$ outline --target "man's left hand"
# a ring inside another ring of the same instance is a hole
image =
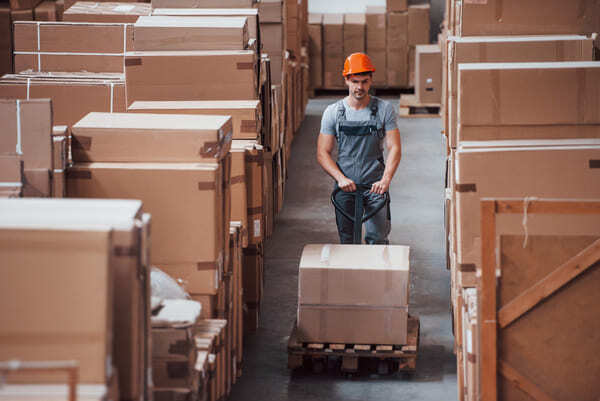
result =
[[[387,179],[382,179],[382,180],[375,182],[372,186],[370,192],[382,195],[388,191],[389,189],[390,183]]]

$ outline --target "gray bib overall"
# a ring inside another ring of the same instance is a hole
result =
[[[383,124],[378,118],[378,98],[372,97],[369,106],[371,112],[369,120],[357,121],[350,121],[346,119],[346,111],[342,100],[337,102],[336,138],[338,145],[338,157],[337,164],[343,174],[357,184],[370,185],[380,180],[384,174],[383,142],[385,135]],[[365,241],[370,244],[387,244],[390,230],[390,213],[389,206],[384,208],[372,218],[365,223],[366,232]],[[341,244],[349,244],[353,243],[353,223],[342,214],[336,211],[336,220]],[[336,196],[336,200],[350,215],[354,214],[355,194],[340,192]],[[383,201],[383,196],[364,191],[364,210],[366,215]]]

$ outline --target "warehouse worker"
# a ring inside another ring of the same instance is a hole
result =
[[[388,190],[401,158],[401,142],[394,108],[390,103],[368,94],[375,69],[369,57],[362,53],[353,53],[345,61],[343,75],[350,94],[336,103],[329,105],[323,114],[317,148],[317,158],[320,165],[336,182],[336,186],[342,190],[337,193],[336,200],[350,216],[354,216],[354,201],[358,183],[363,188],[365,216],[375,209],[385,200],[384,195]],[[389,204],[366,222],[365,242],[369,244],[387,244],[391,226]],[[349,244],[353,243],[353,222],[336,210],[336,221],[341,244]],[[383,150],[384,142],[388,150],[387,163],[384,163]],[[337,164],[331,156],[337,141]]]

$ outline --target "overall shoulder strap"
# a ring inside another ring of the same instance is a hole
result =
[[[379,103],[377,98],[373,96],[372,98],[370,107],[371,111],[371,118],[373,119],[377,119],[377,118]]]
[[[343,98],[337,102],[336,117],[336,137],[338,136],[341,130],[341,124],[346,121],[346,112],[345,107],[343,102]]]

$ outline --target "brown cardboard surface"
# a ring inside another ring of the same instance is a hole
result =
[[[246,149],[234,148],[231,151],[231,220],[241,222],[241,230],[242,246],[247,248],[249,235],[248,208],[248,198],[245,155],[246,157]]]
[[[67,192],[70,197],[93,198],[141,199],[144,204],[144,210],[152,215],[153,223],[151,256],[153,264],[180,264],[187,263],[211,266],[223,261],[223,248],[222,221],[220,217],[222,206],[222,186],[216,184],[221,182],[222,171],[220,164],[160,163],[80,163],[70,169],[67,178]]]
[[[309,41],[310,78],[310,86],[313,88],[321,88],[323,84],[323,39],[322,18],[322,14],[309,14],[309,23],[308,27]]]
[[[442,67],[442,57],[439,45],[434,45],[417,45],[415,57],[415,93],[419,103],[432,104],[441,103]]]
[[[232,125],[230,116],[118,113],[98,113],[92,112],[73,126],[73,161],[78,162],[216,162],[226,155],[231,145]]]
[[[65,170],[67,166],[69,149],[68,148],[69,139],[65,136],[60,136],[52,135],[52,153],[53,155],[52,168],[54,171],[59,170]]]
[[[19,10],[11,9],[10,13],[11,15],[11,19],[13,22],[20,21],[33,21],[34,19],[33,13],[33,9],[27,9]]]
[[[230,100],[257,99],[257,90],[256,55],[252,50],[231,51],[185,51],[169,52],[165,51],[145,52],[127,52],[125,63],[127,82],[127,100],[129,105],[137,100]]]
[[[217,100],[213,101],[137,101],[130,105],[127,112],[144,113],[170,114],[217,115],[224,115],[231,116],[233,124],[233,139],[252,139],[256,140],[260,135],[262,114],[259,100],[240,100],[222,101]]]
[[[409,247],[403,246],[375,245],[321,245],[311,244],[304,247],[299,266],[299,290],[298,301],[300,305],[343,306],[363,306],[368,308],[385,307],[403,307],[408,305],[409,279]]]
[[[590,34],[599,30],[600,20],[599,3],[594,0],[568,1],[556,0],[532,0],[525,3],[518,0],[487,0],[483,2],[464,2],[457,4],[461,19],[458,32],[463,36],[494,35],[533,35],[556,34]]]
[[[259,2],[258,6],[261,22],[276,23],[281,23],[283,16],[283,5],[282,0],[271,0],[267,1],[263,1]]]
[[[260,307],[260,303],[262,299],[263,291],[264,263],[264,259],[262,253],[262,247],[252,247],[250,248],[245,248],[243,252],[242,282],[243,288],[243,300],[245,304]]]
[[[173,358],[153,358],[152,363],[152,372],[153,382],[156,387],[177,388],[198,388],[199,384],[199,373],[194,368],[195,361],[182,358],[177,359]]]
[[[570,35],[555,35],[553,36],[473,37],[467,38],[453,37],[449,38],[448,49],[448,93],[448,135],[451,147],[457,147],[458,110],[458,65],[464,63],[491,62],[540,62],[563,61],[592,61],[592,40],[584,36]],[[492,137],[481,137],[481,139],[496,139]]]
[[[2,155],[0,158],[0,183],[2,183],[2,189],[14,187],[16,189],[20,192],[22,188],[23,182],[23,163],[18,156],[14,155]]]
[[[245,149],[247,197],[248,230],[249,244],[258,244],[262,242],[264,234],[263,201],[263,175],[262,171],[264,167],[263,147],[255,141],[248,141],[234,140],[232,143],[232,149]]]
[[[164,263],[160,264],[160,268],[166,272],[171,277],[180,282],[185,291],[189,293],[211,295],[216,294],[220,287],[220,283],[222,278],[222,261],[218,261],[213,263],[209,262],[201,263],[186,263],[174,264]]]
[[[77,1],[63,13],[63,21],[74,22],[100,22],[123,23],[135,23],[139,16],[146,16],[151,15],[152,11],[151,5],[147,3],[129,2],[131,3],[121,2],[104,2],[82,1]]]
[[[408,42],[409,46],[415,46],[419,44],[430,44],[430,4],[421,4],[419,5],[412,5],[408,7]]]
[[[170,8],[161,8],[152,10],[152,16],[163,16],[167,15],[172,16],[223,17],[247,17],[247,28],[249,39],[261,39],[261,35],[259,33],[259,11],[254,8],[190,8],[186,9]]]
[[[83,383],[97,384],[108,383],[111,374],[110,365],[112,350],[112,305],[111,230],[106,228],[68,229],[37,223],[31,220],[25,224],[6,224],[0,221],[0,248],[3,256],[1,290],[0,330],[3,340],[0,345],[0,359],[5,360],[38,361],[75,360],[79,362],[79,380]],[[64,375],[48,375],[30,374],[8,379],[32,382],[64,382]],[[65,282],[71,283],[76,290],[65,291]],[[33,298],[26,294],[37,294]]]
[[[563,126],[578,125],[591,125],[598,126],[600,122],[600,111],[598,100],[600,96],[600,85],[595,84],[600,80],[600,62],[565,62],[563,63],[497,63],[465,64],[459,65],[459,127],[458,140],[464,140],[462,126],[540,126],[559,125]],[[475,138],[477,130],[471,130],[469,138]]]
[[[600,160],[600,139],[583,139],[582,140],[496,141],[463,142],[456,153],[456,172],[457,254],[459,263],[479,265],[481,245],[480,234],[480,199],[486,197],[536,197],[554,199],[593,199],[600,198],[600,187],[596,184],[599,178],[600,170],[596,168],[594,160]],[[528,216],[527,231],[530,235],[539,234],[552,234],[549,227],[560,226],[565,233],[586,234],[598,229],[598,219],[587,216]],[[498,232],[509,234],[524,234],[523,215],[509,215],[498,218]]]
[[[283,33],[284,28],[283,24],[261,23],[260,27],[261,31],[261,35],[263,47],[263,51],[267,53],[271,57],[275,56],[282,57],[283,49],[284,51]]]
[[[42,0],[10,0],[9,2],[11,10],[21,10],[32,9],[36,7]]]
[[[201,0],[201,3],[198,3],[198,0],[153,0],[151,3],[153,9],[162,8],[238,8],[252,8],[256,0]]]
[[[387,46],[386,29],[387,21],[385,7],[379,7],[367,6],[366,11],[367,24],[366,25],[366,50],[373,63],[376,70],[373,76],[373,83],[377,86],[385,86],[387,82]]]
[[[344,14],[343,41],[343,56],[346,57],[353,53],[365,53],[366,45],[366,14]]]
[[[123,58],[125,51],[133,49],[133,28],[131,24],[124,24],[64,22],[60,23],[44,22],[16,22],[14,26],[14,41],[15,71],[20,72],[28,70],[38,71],[85,72],[106,72],[123,73]],[[77,42],[71,39],[77,37]]]
[[[34,19],[37,21],[57,21],[57,10],[56,3],[50,0],[46,0],[35,7],[34,12]]]
[[[7,4],[0,4],[0,75],[13,72],[12,51],[12,26],[10,8]]]
[[[244,50],[248,43],[249,38],[246,17],[166,16],[162,15],[140,16],[134,25],[134,47],[136,51],[175,50]]]
[[[196,350],[192,326],[187,327],[175,327],[153,328],[151,333],[152,339],[152,358],[160,358],[181,357],[194,360],[196,355]]]
[[[301,306],[299,307],[297,332],[299,340],[303,342],[366,344],[405,344],[407,336],[407,321],[408,315],[406,307],[390,308],[330,307]]]
[[[386,47],[387,57],[387,85],[395,87],[404,87],[408,85],[408,13],[387,13],[387,34]]]
[[[386,9],[388,12],[403,12],[407,11],[408,7],[408,1],[406,0],[386,0]]]
[[[52,196],[52,169],[38,168],[30,169],[24,168],[24,176],[23,197],[48,197]]]
[[[78,79],[73,76],[64,74],[53,78],[45,78],[41,76],[13,75],[7,75],[0,79],[0,91],[5,98],[20,99],[37,99],[50,98],[52,102],[54,124],[72,125],[91,111],[126,112],[125,97],[125,84],[121,74],[114,74],[111,78],[103,75],[96,79],[92,78],[95,74],[89,74],[90,79]]]
[[[343,46],[344,40],[343,30],[344,18],[343,14],[324,14],[322,27],[323,31],[323,51],[324,87],[329,88],[344,87],[344,82],[342,74],[344,59],[344,50]]]

